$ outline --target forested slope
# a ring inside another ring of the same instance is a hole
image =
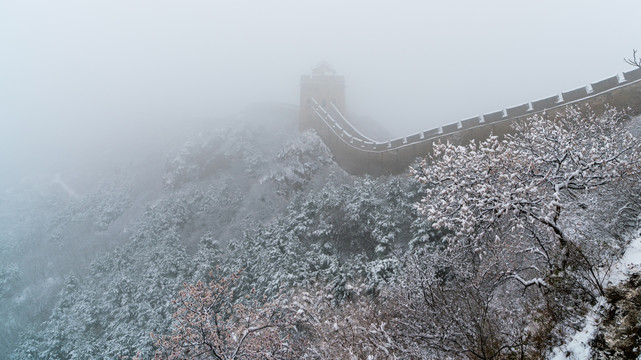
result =
[[[225,275],[243,269],[239,293],[255,288],[267,297],[294,285],[305,286],[320,279],[332,284],[333,291],[342,296],[353,277],[366,278],[373,290],[396,267],[396,261],[390,261],[394,247],[407,245],[413,237],[410,227],[416,218],[411,208],[412,198],[408,179],[378,179],[350,177],[334,164],[327,149],[313,133],[298,133],[294,110],[272,107],[252,109],[229,124],[197,135],[177,149],[156,149],[155,155],[135,154],[119,163],[116,171],[66,176],[99,179],[87,192],[74,197],[48,178],[32,180],[4,194],[2,204],[2,309],[2,355],[15,351],[14,358],[114,358],[120,355],[151,354],[150,332],[166,333],[171,323],[172,303],[184,283],[206,278],[211,269]]]
[[[254,358],[541,358],[576,329],[581,329],[586,311],[604,298],[622,298],[602,281],[635,233],[640,205],[636,155],[640,150],[635,139],[623,134],[631,119],[614,110],[606,120],[587,119],[602,127],[573,126],[566,120],[538,119],[556,126],[520,127],[520,134],[504,143],[494,138],[464,147],[442,144],[431,163],[417,164],[407,175],[374,178],[350,176],[338,167],[323,142],[312,132],[298,133],[295,109],[272,106],[254,108],[222,124],[208,126],[179,144],[155,149],[149,153],[131,154],[107,167],[93,166],[91,171],[62,172],[32,179],[4,192],[0,198],[1,260],[0,355],[12,359],[69,359],[138,357],[193,357],[198,347],[184,346],[197,325],[202,332],[201,342],[239,359]],[[217,311],[185,313],[196,300],[206,303],[218,298]],[[538,139],[569,141],[574,147],[539,146]],[[569,112],[580,119],[585,112]]]

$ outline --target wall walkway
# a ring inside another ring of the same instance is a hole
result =
[[[312,126],[332,152],[337,163],[350,174],[386,175],[407,172],[410,165],[419,157],[424,157],[432,152],[432,144],[439,141],[463,144],[472,139],[484,139],[491,133],[501,136],[511,131],[511,124],[516,121],[523,120],[535,114],[545,112],[552,115],[570,105],[584,105],[589,104],[596,113],[601,113],[607,104],[617,107],[626,108],[630,107],[634,113],[641,113],[641,69],[635,69],[590,84],[586,86],[545,98],[474,117],[404,137],[385,142],[375,142],[356,130],[335,106],[329,105],[324,107],[313,100],[309,105],[314,115]]]

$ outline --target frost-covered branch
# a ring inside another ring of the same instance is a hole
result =
[[[522,277],[515,273],[511,275],[511,277],[520,283],[526,288],[533,285],[536,285],[540,287],[547,287],[549,286],[545,280],[541,278],[535,278],[528,280],[523,279]]]

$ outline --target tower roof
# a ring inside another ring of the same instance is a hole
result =
[[[312,74],[315,75],[325,75],[330,74],[335,76],[336,72],[330,64],[325,61],[321,61],[317,66],[312,69]]]

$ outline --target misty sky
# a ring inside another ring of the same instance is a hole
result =
[[[227,115],[252,102],[298,103],[299,77],[323,59],[332,64],[346,79],[349,111],[374,118],[397,137],[558,93],[631,69],[622,59],[641,46],[641,4],[637,1],[516,1],[451,1],[245,0],[223,1],[114,0],[106,1],[78,0],[0,0],[0,175],[27,173],[21,163],[102,151],[123,141],[157,134],[166,124]]]

